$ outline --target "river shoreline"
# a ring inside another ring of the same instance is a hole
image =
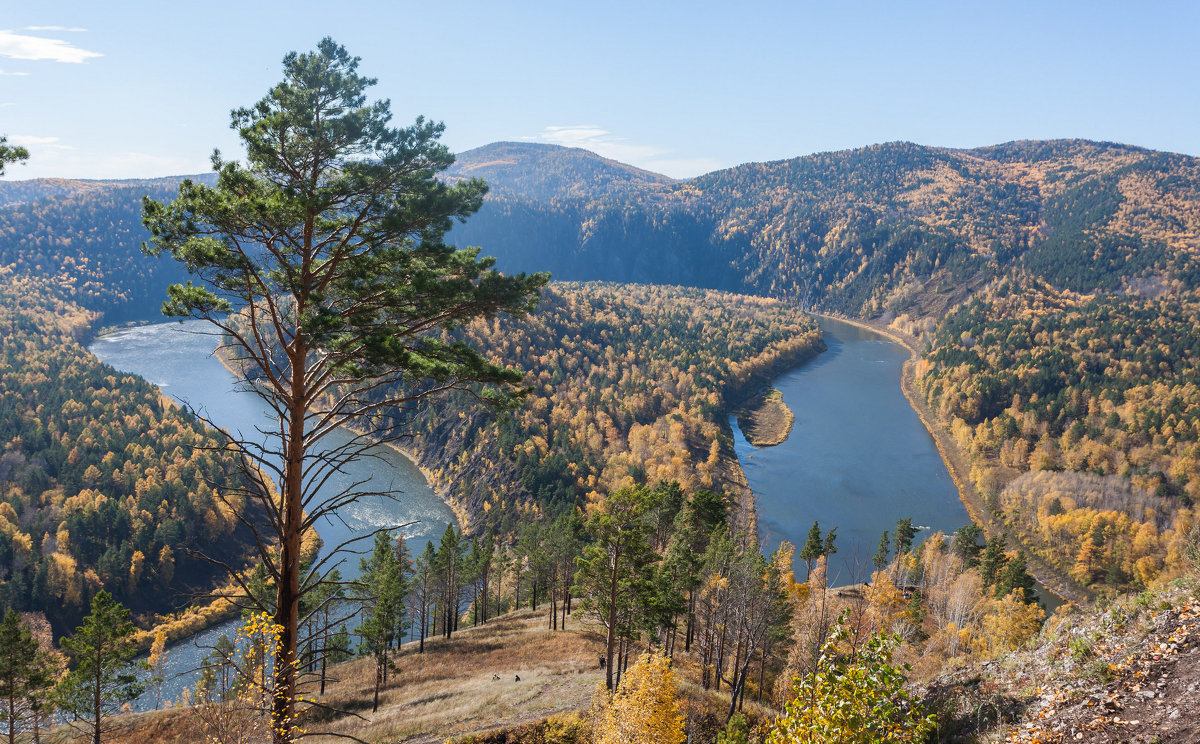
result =
[[[906,399],[932,438],[950,476],[958,490],[960,499],[972,521],[983,529],[986,536],[1002,533],[1005,527],[996,522],[969,478],[970,467],[965,458],[951,439],[948,430],[941,418],[934,413],[917,388],[915,366],[920,357],[918,340],[914,337],[878,322],[813,312],[814,316],[828,318],[846,323],[880,335],[908,349],[910,356],[902,366],[900,386]],[[1084,604],[1090,598],[1068,585],[1052,570],[1036,557],[1027,553],[1026,558],[1029,573],[1048,591],[1061,600]]]
[[[438,483],[432,472],[420,464],[418,455],[411,449],[401,446],[398,442],[381,440],[367,432],[359,430],[349,425],[343,425],[342,428],[357,436],[364,436],[377,444],[391,449],[409,461],[423,476],[433,491],[449,508],[454,515],[460,531],[466,531],[469,526],[469,517],[452,500],[449,495],[449,488],[444,484]],[[226,357],[227,353],[222,351],[225,347],[219,345],[213,350],[213,355],[221,365],[239,380],[245,380],[242,375]]]

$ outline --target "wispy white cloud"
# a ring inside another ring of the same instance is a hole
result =
[[[35,148],[62,150],[70,150],[75,148],[68,145],[62,144],[59,137],[49,136],[13,135],[7,137],[12,144]]]
[[[49,60],[66,63],[81,63],[90,58],[103,56],[99,53],[77,47],[65,40],[15,33],[9,30],[0,30],[0,56],[24,60]]]
[[[666,152],[660,148],[630,143],[626,139],[617,137],[607,130],[594,125],[569,125],[567,126],[548,126],[538,135],[529,139],[571,147],[577,147],[590,150],[605,157],[628,163],[657,156]]]
[[[720,162],[712,158],[691,158],[671,157],[674,153],[668,149],[656,146],[637,144],[616,136],[604,128],[594,125],[558,125],[546,127],[539,135],[523,139],[586,149],[608,158],[678,178],[685,178],[708,172],[722,166]]]
[[[46,31],[77,32],[86,32],[88,29],[77,27],[67,27],[55,25],[47,25],[43,26],[28,26],[24,27],[24,30],[37,32]]]
[[[27,76],[30,74],[26,72],[10,72],[0,69],[0,76]]]

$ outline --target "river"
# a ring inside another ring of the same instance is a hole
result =
[[[270,425],[269,409],[259,396],[240,390],[238,381],[213,355],[217,343],[202,320],[181,323],[158,323],[125,329],[96,339],[88,350],[118,370],[142,376],[178,402],[189,404],[220,427],[246,435],[254,434],[255,426]],[[324,492],[332,495],[359,480],[370,480],[363,488],[395,494],[393,498],[377,497],[343,508],[340,520],[323,520],[316,527],[327,549],[355,535],[366,534],[378,528],[414,523],[402,530],[415,554],[420,554],[428,540],[438,538],[454,517],[450,509],[432,490],[421,472],[412,462],[391,448],[381,446],[371,449],[372,457],[354,463],[324,486]],[[164,700],[178,700],[184,686],[194,685],[198,665],[221,634],[232,635],[239,621],[231,620],[169,647]],[[348,556],[340,567],[344,577],[349,578],[358,574],[358,556]],[[147,694],[134,705],[136,711],[154,707]],[[361,547],[370,548],[369,540]]]
[[[759,448],[748,443],[731,415],[735,449],[756,500],[760,536],[769,555],[784,539],[801,549],[814,519],[823,531],[837,527],[836,552],[829,561],[828,581],[834,586],[869,580],[881,532],[894,530],[897,520],[908,517],[921,529],[917,541],[940,529],[948,534],[971,522],[934,442],[900,389],[901,366],[909,356],[908,350],[878,334],[852,324],[828,318],[817,319],[829,350],[772,382],[796,417],[790,437],[779,445]],[[796,579],[804,580],[805,562],[795,558]]]
[[[909,351],[876,333],[845,322],[823,318],[818,320],[829,350],[773,382],[797,417],[790,437],[778,446],[757,448],[747,442],[730,416],[737,454],[756,499],[761,538],[768,554],[784,539],[800,548],[814,519],[825,530],[837,527],[837,551],[830,561],[828,581],[835,586],[869,579],[880,534],[907,516],[921,529],[917,541],[939,529],[948,533],[971,522],[934,443],[900,389],[901,367]],[[138,326],[98,338],[89,349],[118,370],[140,374],[176,400],[190,403],[218,425],[245,433],[266,420],[267,406],[255,395],[239,392],[236,378],[213,357],[214,337],[200,333],[207,327],[195,321]],[[376,459],[356,463],[344,482],[369,476],[372,488],[398,492],[397,500],[374,500],[344,510],[345,523],[327,521],[317,528],[327,545],[373,529],[417,520],[418,524],[405,530],[416,552],[445,529],[453,515],[410,461],[391,449],[379,447]],[[177,699],[183,686],[193,684],[199,661],[220,634],[231,634],[237,621],[231,621],[171,647],[168,659],[170,679],[163,698]],[[356,559],[345,564],[343,574],[356,574]],[[804,577],[804,563],[796,558],[796,577]],[[144,697],[136,707],[143,710],[149,702]]]

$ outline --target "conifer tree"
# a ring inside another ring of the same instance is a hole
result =
[[[432,541],[426,543],[425,549],[415,562],[413,589],[414,628],[417,632],[419,641],[418,653],[424,653],[425,640],[430,633],[435,592],[436,588],[437,556]]]
[[[378,711],[380,689],[386,684],[390,662],[389,652],[394,639],[407,590],[405,579],[392,541],[387,532],[376,533],[373,551],[369,558],[361,559],[361,577],[359,581],[364,591],[362,616],[363,621],[358,630],[364,651],[372,656],[375,662],[375,673],[372,712]]]
[[[998,599],[1005,597],[1016,590],[1026,604],[1037,602],[1036,588],[1036,581],[1032,575],[1028,573],[1024,551],[1018,551],[1017,555],[1003,564],[996,576],[994,596]]]
[[[836,526],[828,531],[823,540],[820,555],[827,558],[837,552],[836,541],[836,533],[837,529]]]
[[[609,496],[587,520],[586,529],[592,541],[577,560],[575,591],[581,598],[581,608],[596,618],[605,629],[606,687],[613,690],[614,661],[618,636],[630,630],[629,617],[642,602],[650,584],[647,573],[650,557],[645,511],[647,492],[644,487],[620,489]]]
[[[58,707],[70,725],[84,732],[93,744],[100,744],[114,729],[107,719],[117,712],[124,703],[136,699],[144,690],[144,686],[133,672],[136,647],[133,640],[135,629],[128,610],[102,590],[93,598],[89,614],[73,635],[62,638],[61,647],[71,656],[72,668],[56,687],[55,696]]]
[[[815,520],[808,533],[806,541],[799,552],[798,557],[806,562],[806,577],[811,573],[813,564],[822,554],[823,549],[822,534],[818,522]]]
[[[15,611],[9,610],[0,623],[0,702],[3,706],[9,744],[15,744],[17,731],[27,714],[33,713],[30,705],[42,696],[53,683],[50,664],[28,625],[23,622]]]
[[[889,564],[890,544],[890,536],[889,531],[885,530],[882,534],[875,554],[872,559],[872,563],[877,570],[882,570]]]
[[[894,536],[895,551],[897,556],[902,555],[910,550],[918,530],[913,526],[911,518],[904,518],[897,521]]]
[[[346,583],[342,581],[340,571],[334,570],[329,575],[327,581],[319,584],[310,597],[308,604],[311,608],[308,615],[315,629],[310,642],[314,650],[315,662],[319,668],[319,693],[324,694],[327,681],[328,666],[343,659],[338,656],[342,650],[334,645],[340,640],[334,630],[335,626],[349,619],[345,616],[343,608],[347,603]]]
[[[441,619],[443,636],[447,639],[451,638],[458,625],[462,596],[462,587],[465,574],[465,543],[453,524],[448,524],[437,549],[437,566],[440,573],[440,585],[442,589],[440,600],[443,611]]]
[[[283,633],[274,671],[275,741],[292,740],[282,722],[295,720],[299,601],[339,559],[327,557],[301,571],[301,544],[314,524],[364,495],[359,483],[333,495],[321,490],[331,474],[365,455],[372,442],[364,435],[337,446],[325,438],[344,424],[364,421],[378,439],[394,439],[402,434],[405,412],[420,399],[458,389],[499,405],[513,402],[509,392],[522,373],[491,363],[470,346],[444,334],[475,318],[528,312],[547,276],[503,276],[474,249],[456,250],[442,239],[451,225],[477,211],[487,186],[475,179],[449,184],[436,177],[454,161],[451,152],[437,141],[444,127],[420,118],[409,128],[393,128],[389,101],[367,102],[366,91],[375,81],[357,74],[359,60],[327,37],[309,54],[290,53],[283,59],[284,79],[254,106],[233,111],[232,122],[247,150],[246,165],[212,158],[219,177],[214,188],[185,180],[171,204],[144,200],[143,215],[152,237],[146,249],[152,255],[170,254],[202,281],[170,287],[164,311],[168,316],[200,319],[214,326],[227,354],[275,413],[276,423],[267,439],[232,438],[230,444],[250,464],[246,474],[256,486],[249,493],[265,511],[273,536],[259,535],[258,549],[278,592],[270,612]],[[238,513],[247,527],[257,531],[261,523],[252,514]]]
[[[985,586],[991,587],[995,585],[1001,571],[1008,559],[1005,553],[1005,538],[1001,535],[996,535],[989,539],[980,557],[979,570]]]
[[[979,540],[982,535],[982,531],[976,524],[971,524],[958,529],[954,534],[954,548],[963,558],[969,568],[979,565],[979,559],[982,549],[979,544]]]

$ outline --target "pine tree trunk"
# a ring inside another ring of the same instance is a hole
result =
[[[696,595],[694,590],[689,590],[687,622],[684,653],[690,652],[690,648],[694,637],[695,623]]]
[[[294,699],[300,589],[301,533],[302,521],[305,415],[308,405],[308,392],[305,386],[307,346],[298,338],[294,346],[288,353],[291,370],[291,394],[289,402],[286,458],[281,509],[281,548],[276,610],[274,622],[280,629],[278,645],[282,652],[274,665],[272,717],[272,738],[278,744],[292,741],[291,725],[294,718]],[[312,228],[306,225],[306,233]]]
[[[374,688],[373,705],[372,712],[377,712],[379,704],[379,696],[381,684],[380,683],[380,668],[377,662]]]
[[[93,744],[101,744],[102,706],[101,696],[102,674],[102,660],[105,650],[103,641],[96,642],[95,677],[95,687],[93,693],[93,709],[94,719]]]
[[[8,722],[8,736],[9,744],[15,744],[15,738],[16,734],[15,729],[16,716],[15,705],[15,694],[16,684],[9,684],[8,705],[9,709]]]
[[[320,693],[323,697],[326,687],[326,675],[329,650],[329,606],[327,603],[324,610],[324,621],[322,625],[321,642],[320,673]]]
[[[428,605],[423,605],[421,613],[420,634],[418,652],[423,654],[427,629]]]

